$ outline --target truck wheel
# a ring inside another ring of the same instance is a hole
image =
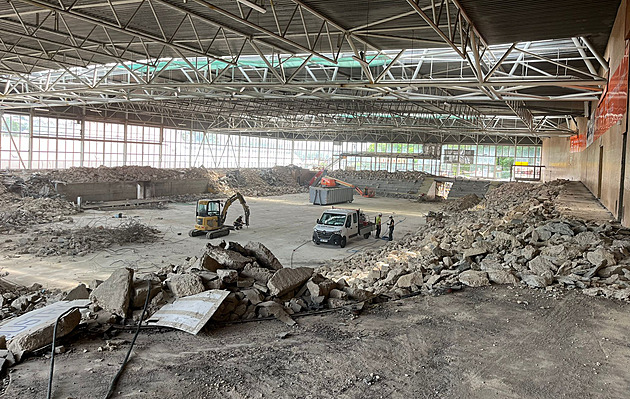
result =
[[[312,240],[316,245],[320,245],[320,242],[315,233],[314,232],[312,239]]]
[[[366,239],[368,239],[370,237],[371,233],[369,232],[365,234],[362,236]]]
[[[344,248],[345,247],[347,242],[346,237],[342,237],[340,241],[340,244],[339,244],[341,248]]]

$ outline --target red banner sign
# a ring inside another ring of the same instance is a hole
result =
[[[579,152],[583,151],[586,147],[586,136],[582,134],[581,135],[579,134],[580,135],[575,135],[570,137],[570,152],[572,153]]]
[[[595,117],[594,140],[600,137],[618,122],[624,119],[627,109],[628,83],[628,65],[629,49],[627,44],[625,54],[619,66],[610,77],[605,94],[601,98],[595,113]]]

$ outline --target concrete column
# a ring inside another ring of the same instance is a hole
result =
[[[58,143],[59,137],[59,118],[55,118],[56,124],[55,139],[56,143],[55,150],[55,169],[58,169],[59,165],[59,147],[58,149],[59,141]],[[2,119],[2,115],[0,112],[0,120]]]
[[[294,154],[295,140],[293,139],[291,139],[291,164],[294,164]]]
[[[29,113],[29,145],[28,154],[29,158],[27,163],[28,167],[28,169],[32,169],[33,161],[32,163],[33,157],[33,123],[34,119],[33,114],[33,110],[31,109]]]
[[[84,166],[85,152],[85,128],[86,124],[85,121],[85,117],[83,114],[80,121],[80,166]]]
[[[191,124],[191,128],[189,131],[190,135],[189,140],[189,160],[188,167],[192,167],[192,143],[193,139],[192,122]]]
[[[237,169],[240,169],[241,161],[241,133],[239,133],[238,136],[238,145],[237,150],[238,148],[237,157]]]
[[[128,136],[128,127],[127,116],[126,114],[123,129],[123,166],[127,166],[127,156],[128,148],[127,144]]]
[[[163,167],[163,150],[164,132],[164,128],[162,124],[160,127],[159,146],[159,154],[158,167],[161,168]]]

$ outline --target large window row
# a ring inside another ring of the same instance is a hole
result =
[[[306,168],[403,171],[422,171],[436,175],[496,179],[508,179],[512,165],[540,165],[541,146],[469,145],[450,144],[439,146],[428,144],[344,142],[292,140],[231,134],[222,134],[148,126],[87,121],[82,124],[74,120],[7,114],[0,117],[0,169],[48,169],[81,166],[95,167],[106,166],[141,165],[166,168],[204,167],[209,168],[262,168],[294,164]]]

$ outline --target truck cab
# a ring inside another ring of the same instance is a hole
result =
[[[322,216],[317,220],[317,224],[313,229],[312,241],[319,246],[322,243],[337,245],[344,249],[348,240],[361,235],[365,238],[369,238],[374,227],[374,224],[369,222],[363,212],[358,209],[348,209],[332,208],[323,212]]]

